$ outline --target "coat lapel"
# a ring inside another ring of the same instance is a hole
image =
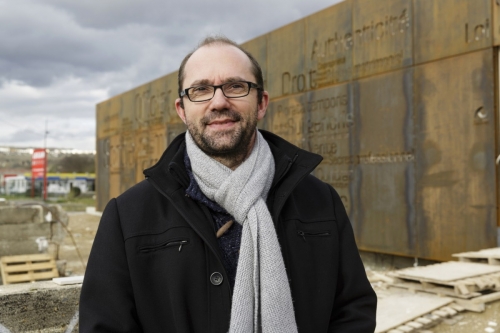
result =
[[[184,155],[185,147],[184,134],[181,134],[171,143],[156,165],[144,171],[145,176],[152,185],[169,200],[176,209],[192,228],[203,240],[222,263],[222,259],[216,237],[213,222],[209,216],[207,216],[199,204],[186,195],[185,191],[189,184],[189,178],[184,166]]]

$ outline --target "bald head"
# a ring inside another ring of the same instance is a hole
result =
[[[178,94],[180,95],[181,91],[188,86],[184,87],[187,71],[186,65],[190,59],[200,48],[214,46],[231,46],[242,52],[246,57],[250,67],[249,69],[254,77],[255,83],[262,88],[264,85],[262,71],[260,66],[254,57],[235,42],[223,36],[217,36],[215,37],[207,37],[199,44],[197,48],[186,56],[181,63],[178,73]],[[210,66],[221,60],[213,59],[206,62],[206,66]],[[259,90],[258,97],[258,102],[260,103],[262,99],[262,92]],[[182,99],[181,100],[181,107],[184,107]]]

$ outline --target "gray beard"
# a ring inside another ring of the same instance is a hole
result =
[[[250,118],[244,127],[238,129],[232,133],[230,143],[223,147],[219,147],[218,142],[218,136],[225,136],[224,132],[217,134],[214,136],[209,136],[199,130],[200,128],[204,128],[209,122],[222,116],[225,116],[236,121],[241,121],[243,120],[242,116],[235,112],[230,110],[225,110],[218,112],[214,112],[209,116],[205,117],[200,120],[200,127],[193,126],[192,122],[187,124],[188,130],[197,146],[206,154],[214,158],[218,158],[233,161],[241,161],[247,156],[249,147],[252,137],[255,132],[257,123],[257,117]]]

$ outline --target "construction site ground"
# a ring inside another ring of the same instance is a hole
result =
[[[70,236],[68,235],[65,240],[59,251],[59,260],[66,260],[66,275],[83,275],[85,270],[84,265],[87,261],[98,226],[100,217],[82,212],[69,212],[69,229],[77,246],[84,263],[83,264]],[[492,333],[496,332],[500,333],[500,301],[495,301],[487,304],[484,312],[479,313],[468,311],[464,311],[448,318],[444,318],[435,326],[420,331],[416,330],[412,332],[441,333],[476,333],[485,332]],[[393,261],[374,260],[366,256],[362,256],[369,276],[379,273],[385,274],[393,269],[400,268],[405,264],[394,265]],[[374,282],[373,285],[377,293],[394,293],[399,292],[397,288],[386,288],[387,286],[379,282]],[[418,264],[425,264],[424,261]]]

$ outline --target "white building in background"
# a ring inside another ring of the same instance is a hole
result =
[[[28,187],[28,183],[25,176],[21,175],[16,176],[5,176],[1,181],[2,187],[0,187],[0,191],[4,194],[7,195],[26,194]]]
[[[94,191],[95,178],[95,174],[72,174],[68,173],[58,174],[53,174],[49,173],[47,177],[47,194],[55,196],[64,196],[69,194],[74,189],[78,190],[78,194]],[[0,194],[7,195],[22,195],[30,193],[32,180],[30,174],[27,173],[23,175],[0,175]],[[40,190],[43,185],[43,178],[39,178],[35,180],[35,189]]]

